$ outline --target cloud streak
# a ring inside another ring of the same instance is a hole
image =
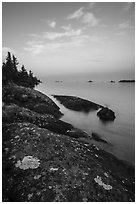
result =
[[[77,10],[73,13],[68,16],[67,19],[75,19],[79,20],[79,18],[81,22],[88,25],[89,26],[94,27],[99,25],[99,23],[100,19],[96,18],[94,14],[90,12],[87,12],[85,8],[81,7],[81,8]],[[89,9],[90,8],[94,6],[94,3],[90,3],[89,5]]]
[[[125,2],[125,7],[122,9],[125,11],[129,11],[134,3],[135,2]]]
[[[83,17],[84,11],[83,13],[84,8],[82,6],[81,8],[77,10],[73,13],[68,16],[67,19],[79,19],[82,15]]]
[[[118,27],[119,30],[132,29],[134,27],[130,25],[129,21],[125,21],[125,22],[119,24]]]
[[[77,29],[77,30],[72,29],[65,32],[60,33],[62,32],[58,33],[60,32],[47,32],[43,34],[43,38],[46,39],[50,40],[54,40],[58,38],[67,37],[78,36],[82,34],[82,30],[81,29]]]
[[[99,22],[99,19],[96,18],[93,14],[93,13],[86,12],[88,13],[84,14],[83,19],[82,17],[82,22],[89,25],[93,27],[96,26],[98,26]]]
[[[49,27],[54,28],[55,28],[56,24],[56,23],[57,22],[48,20],[47,23],[49,26]]]

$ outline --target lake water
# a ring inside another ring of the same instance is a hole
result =
[[[98,82],[94,83],[80,82],[72,82],[70,83],[66,82],[58,83],[52,82],[54,83],[48,83],[42,84],[36,89],[46,94],[53,99],[55,103],[59,106],[61,111],[65,115],[60,119],[71,124],[76,127],[86,131],[90,134],[93,132],[99,133],[101,137],[109,142],[109,144],[105,144],[98,142],[94,141],[93,143],[99,147],[113,154],[119,158],[127,161],[133,164],[135,163],[135,83],[116,83]],[[88,113],[73,111],[66,108],[62,105],[55,99],[51,95],[53,94],[71,95],[80,97],[108,107],[114,111],[116,115],[116,119],[112,122],[103,123],[96,115],[97,111],[91,111]]]

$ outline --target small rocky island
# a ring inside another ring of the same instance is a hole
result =
[[[91,80],[86,81],[89,83],[90,83],[94,82]]]
[[[29,82],[25,81],[25,87],[22,80],[22,85],[16,84],[15,81],[10,79],[3,82],[2,93],[3,106],[2,113],[2,126],[3,130],[2,141],[3,152],[2,156],[3,168],[2,176],[3,176],[2,192],[3,202],[119,202],[135,202],[135,172],[134,167],[127,163],[118,159],[113,155],[102,150],[88,141],[93,139],[98,140],[102,140],[98,134],[93,133],[92,136],[83,131],[76,128],[71,124],[64,122],[60,119],[63,114],[55,103],[46,95],[30,87]],[[87,106],[96,110],[104,107],[94,103],[79,99],[75,100],[70,97],[70,103],[72,99],[76,102],[73,108],[80,110]],[[64,105],[66,98],[65,97],[61,98],[58,97],[59,100],[63,100]],[[7,64],[5,64],[3,69],[7,68]]]
[[[115,81],[113,80],[111,80],[110,83],[115,83]]]
[[[120,83],[135,83],[135,80],[119,80]]]

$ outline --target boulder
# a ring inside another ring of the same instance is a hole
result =
[[[108,144],[108,142],[106,140],[102,139],[100,135],[96,133],[93,132],[92,135],[92,139],[97,141],[98,142],[102,142]]]
[[[114,112],[110,109],[106,107],[104,108],[102,108],[99,112],[98,110],[97,115],[101,120],[107,121],[111,120],[110,121],[115,119],[116,117]]]
[[[76,128],[74,128],[72,129],[67,131],[67,135],[74,138],[88,138],[91,136],[89,136],[87,132],[86,134],[86,132]]]

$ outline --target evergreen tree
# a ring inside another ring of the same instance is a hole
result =
[[[14,73],[13,69],[13,65],[10,52],[9,51],[6,59],[6,60],[4,73],[7,79],[8,80],[12,80],[13,76],[13,71]]]
[[[19,63],[18,64],[17,58],[13,55],[11,60],[11,55],[9,51],[6,59],[6,61],[7,62],[3,63],[2,68],[2,76],[3,76],[2,80],[3,84],[10,83],[8,82],[13,82],[19,85],[27,87],[33,88],[38,85],[38,84],[42,82],[41,81],[35,77],[33,75],[32,71],[30,70],[28,75],[28,73],[23,64],[20,71],[18,71],[17,67]]]
[[[17,71],[17,67],[19,63],[18,63],[17,59],[13,54],[13,67],[15,71]]]

